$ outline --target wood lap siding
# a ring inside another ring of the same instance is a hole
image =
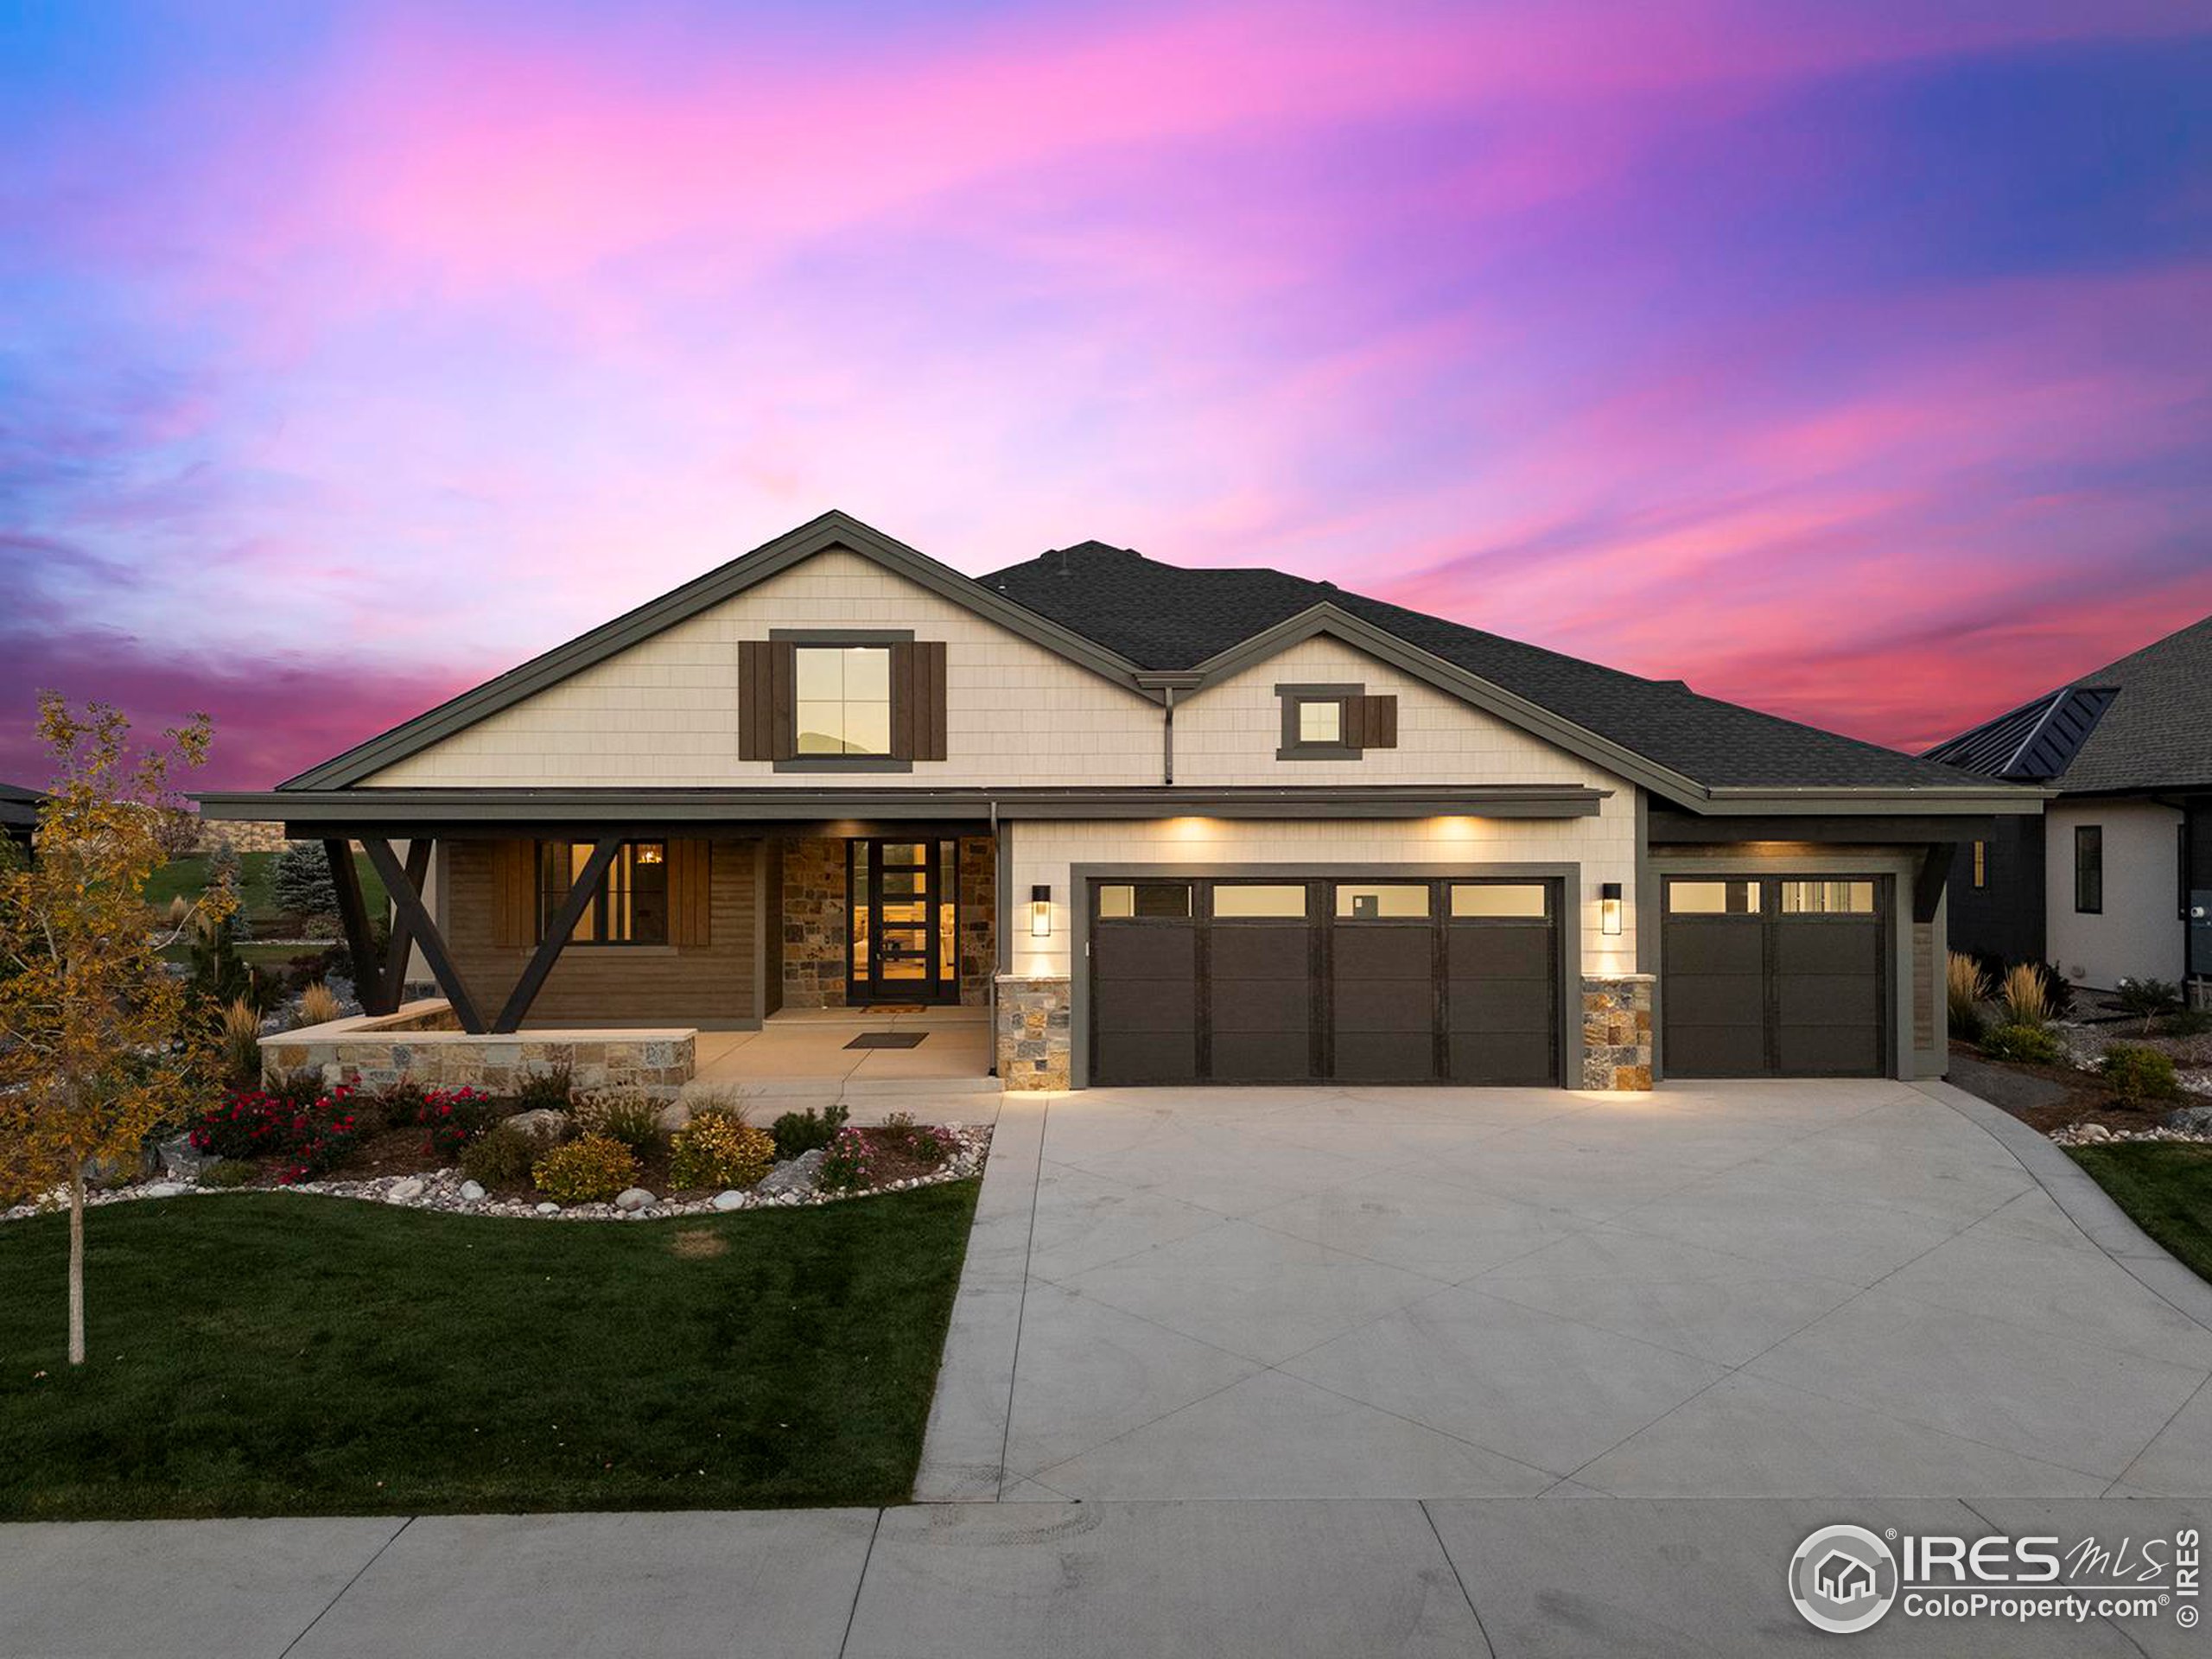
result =
[[[571,946],[556,963],[524,1022],[524,1028],[593,1027],[690,1026],[725,1028],[754,1020],[755,850],[752,842],[671,842],[671,938],[704,923],[707,943],[672,949]],[[500,874],[516,866],[534,870],[532,842],[453,841],[440,849],[448,863],[443,925],[458,967],[480,1006],[499,1007],[521,975],[535,940],[515,945],[503,944]]]
[[[536,938],[536,902],[537,849],[534,842],[508,841],[492,843],[489,885],[493,942],[501,948],[521,949],[534,944]]]
[[[695,839],[674,840],[669,843],[670,943],[680,948],[708,947],[714,942],[711,913],[711,861],[713,843]]]

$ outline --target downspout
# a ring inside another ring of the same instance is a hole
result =
[[[1171,685],[1164,687],[1163,757],[1163,785],[1172,786],[1173,783],[1173,725],[1176,690]]]

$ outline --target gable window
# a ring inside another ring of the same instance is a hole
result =
[[[795,747],[798,755],[850,755],[887,756],[891,752],[891,650],[884,645],[799,645],[794,650]]]
[[[663,841],[635,841],[624,843],[570,938],[575,944],[664,945],[669,943],[668,845]],[[538,843],[537,936],[541,942],[590,860],[594,847],[591,842],[550,841]]]
[[[2102,907],[2103,868],[2101,825],[2077,825],[2075,830],[2075,910],[2079,913],[2101,913]]]
[[[1284,684],[1274,687],[1281,709],[1279,760],[1359,760],[1366,749],[1396,747],[1397,698],[1394,696],[1368,696],[1361,684]]]
[[[1296,702],[1297,742],[1302,746],[1313,745],[1340,746],[1344,743],[1344,704],[1340,699],[1302,698]]]

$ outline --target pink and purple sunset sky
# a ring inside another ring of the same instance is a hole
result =
[[[1093,537],[1182,563],[1268,563],[1885,743],[1919,747],[2212,610],[2212,10],[2187,0],[1630,0],[1630,3],[1001,3],[164,5],[0,3],[0,777],[36,784],[33,690],[108,697],[150,726],[204,707],[219,721],[212,784],[262,787],[835,505],[972,573]]]

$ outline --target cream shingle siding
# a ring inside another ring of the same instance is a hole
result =
[[[1159,706],[853,553],[827,551],[368,779],[369,786],[697,786],[784,785],[813,789],[842,783],[863,787],[1160,783],[1163,760]],[[768,763],[737,760],[738,641],[779,629],[845,627],[905,629],[947,642],[947,760],[917,764],[912,773],[847,775],[774,772]]]
[[[707,787],[738,785],[887,787],[1156,785],[1163,781],[1163,715],[1160,706],[855,554],[833,549],[372,775],[365,787]],[[1334,639],[1317,637],[1179,702],[1175,717],[1175,782],[1188,785],[1582,782],[1593,777],[1586,763]],[[849,774],[783,771],[738,758],[738,642],[781,628],[835,629],[906,628],[947,643],[947,760],[917,763],[911,772]],[[1279,761],[1281,683],[1353,683],[1399,697],[1399,746],[1346,762]]]
[[[1582,767],[1573,779],[1613,790],[1596,817],[1559,820],[1513,820],[1452,817],[1396,821],[1355,820],[1262,821],[1194,817],[1128,822],[1022,822],[1001,827],[1011,843],[1013,895],[1025,899],[1035,884],[1051,885],[1054,904],[1053,932],[1047,940],[1033,938],[1023,918],[1009,930],[1012,973],[1023,976],[1060,976],[1070,973],[1071,903],[1082,901],[1071,887],[1073,866],[1276,865],[1289,873],[1333,866],[1568,863],[1580,866],[1580,938],[1582,972],[1601,976],[1634,971],[1637,922],[1631,901],[1620,936],[1601,934],[1598,901],[1600,883],[1619,881],[1627,895],[1635,893],[1636,818],[1634,786]]]
[[[1178,703],[1175,716],[1175,773],[1178,785],[1207,785],[1446,783],[1507,784],[1582,782],[1594,778],[1589,764],[1333,639],[1316,636]],[[1358,683],[1370,695],[1395,695],[1399,704],[1398,747],[1368,750],[1358,760],[1282,761],[1275,758],[1282,731],[1278,684]]]

